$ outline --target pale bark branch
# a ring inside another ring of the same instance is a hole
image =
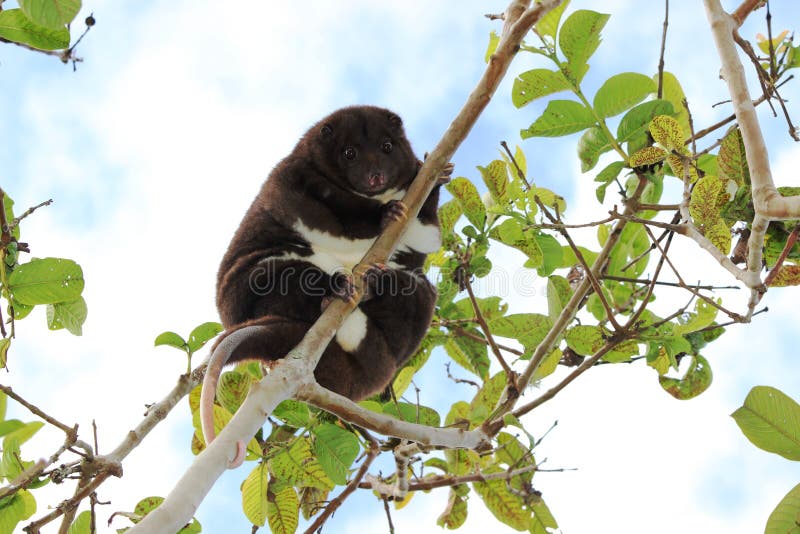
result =
[[[253,387],[244,403],[218,437],[198,456],[161,505],[130,530],[130,534],[159,532],[174,533],[191,518],[197,507],[226,466],[229,458],[225,451],[232,452],[237,441],[249,439],[263,424],[268,415],[279,402],[295,394],[301,385],[313,387],[313,371],[326,347],[343,321],[356,305],[364,291],[363,280],[356,278],[356,302],[333,301],[301,341],[258,385]],[[524,36],[543,15],[560,4],[562,0],[544,0],[530,7],[530,0],[513,0],[506,11],[503,31],[495,53],[490,58],[485,72],[463,107],[423,164],[403,200],[408,207],[408,219],[391,222],[377,239],[355,270],[362,266],[385,262],[406,229],[408,222],[414,219],[435,185],[441,172],[476,122],[498,87],[519,47]],[[452,429],[430,429],[437,434]]]

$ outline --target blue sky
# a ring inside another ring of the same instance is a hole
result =
[[[216,267],[231,235],[264,177],[312,122],[344,104],[369,103],[387,106],[400,113],[417,153],[432,149],[482,72],[488,32],[499,27],[481,15],[503,10],[505,2],[337,2],[224,4],[186,0],[155,4],[86,0],[80,19],[93,10],[98,23],[78,49],[84,60],[76,73],[56,60],[7,45],[0,48],[0,89],[6,97],[0,115],[6,133],[0,147],[0,183],[22,208],[52,197],[56,203],[27,220],[22,232],[37,256],[73,257],[85,268],[89,314],[83,338],[46,331],[43,312],[20,322],[6,382],[64,421],[79,423],[85,433],[97,419],[101,451],[109,451],[140,418],[145,405],[163,397],[185,365],[181,357],[151,343],[164,329],[186,333],[196,324],[217,318],[213,302]],[[605,366],[588,374],[525,420],[537,436],[559,421],[536,455],[551,467],[578,468],[572,472],[537,475],[537,485],[566,533],[710,532],[749,533],[760,531],[771,509],[800,478],[798,465],[757,450],[742,437],[730,416],[754,384],[774,385],[800,400],[794,291],[774,292],[766,296],[770,311],[750,325],[733,329],[705,352],[716,375],[711,389],[696,400],[679,403],[660,390],[653,371],[643,366]],[[594,203],[593,174],[580,176],[574,137],[521,142],[517,134],[543,110],[544,101],[516,111],[510,103],[510,77],[455,158],[456,174],[476,179],[475,166],[497,158],[500,139],[523,146],[532,178],[566,196],[575,222],[602,217],[614,202],[612,194],[602,208]],[[730,113],[710,105],[727,98],[699,1],[672,0],[667,65],[682,82],[699,127]],[[191,460],[189,411],[176,410],[125,463],[125,478],[105,485],[100,498],[114,501],[101,514],[130,509],[140,497],[165,494]],[[611,16],[585,85],[589,95],[610,75],[625,71],[656,72],[661,26],[661,5],[642,13],[642,1],[618,0],[601,3]],[[246,531],[237,489],[248,470],[228,472],[197,513],[207,532]],[[788,140],[784,123],[761,110],[775,176],[780,185],[796,185],[800,148]],[[384,529],[383,509],[366,493],[334,516],[326,531],[348,533]],[[446,490],[416,497],[407,508],[392,515],[399,532],[436,531],[435,518],[445,508]],[[468,392],[444,386],[443,355],[438,354],[420,381],[422,402],[442,408]],[[693,264],[689,277],[728,283],[727,277],[686,242],[675,246]],[[461,532],[512,532],[493,520],[474,497],[470,501],[470,522]],[[775,30],[800,28],[800,7],[787,1],[773,4]],[[545,299],[509,294],[506,298],[516,311],[540,311]],[[800,90],[795,82],[783,91],[796,118],[800,117]],[[34,444],[44,456],[60,436],[46,431]],[[764,29],[760,12],[741,31],[748,39]],[[521,55],[510,70],[517,74],[538,63]],[[496,263],[516,268],[514,254],[498,253]],[[598,9],[598,3],[574,0],[571,9]],[[741,297],[725,294],[733,306],[741,306]]]

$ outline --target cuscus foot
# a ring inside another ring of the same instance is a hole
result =
[[[402,221],[407,219],[408,215],[408,207],[400,200],[391,200],[383,206],[383,212],[381,220],[381,228],[384,229],[389,224],[394,221]]]

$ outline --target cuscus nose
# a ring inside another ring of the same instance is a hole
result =
[[[372,172],[368,177],[368,184],[369,188],[375,190],[383,188],[386,184],[386,177],[384,173],[380,172]]]

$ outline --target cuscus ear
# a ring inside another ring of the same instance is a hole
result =
[[[328,138],[329,137],[333,134],[333,130],[332,126],[328,123],[326,123],[321,126],[319,131],[320,135],[324,138]]]
[[[401,118],[396,114],[389,111],[388,115],[388,119],[390,123],[391,124],[395,127],[397,128],[402,127],[403,123]]]

